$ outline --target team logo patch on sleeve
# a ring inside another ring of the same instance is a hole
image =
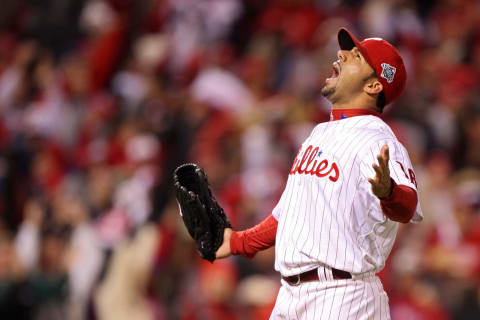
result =
[[[382,63],[381,66],[382,66],[382,70],[381,77],[385,78],[389,84],[390,83],[393,82],[395,73],[396,72],[396,68],[386,63]]]

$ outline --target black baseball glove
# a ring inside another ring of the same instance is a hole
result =
[[[231,225],[223,210],[219,205],[211,192],[205,172],[195,164],[185,164],[178,167],[174,173],[174,184],[177,200],[179,204],[182,218],[185,225],[191,237],[195,240],[197,249],[203,259],[214,262],[216,252],[223,242],[224,228],[231,228]]]

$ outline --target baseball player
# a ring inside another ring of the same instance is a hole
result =
[[[224,241],[216,253],[216,258],[224,258],[233,254],[252,257],[259,251],[275,245],[275,268],[281,275],[281,287],[270,319],[390,319],[388,298],[376,273],[382,270],[393,246],[399,223],[420,222],[423,218],[417,195],[417,182],[407,151],[380,116],[384,107],[399,97],[405,86],[406,72],[402,58],[393,46],[381,38],[369,38],[360,42],[345,27],[338,31],[339,52],[333,66],[332,76],[326,80],[322,93],[332,104],[331,121],[317,125],[301,146],[290,170],[286,187],[272,214],[255,227],[242,231],[224,230]]]

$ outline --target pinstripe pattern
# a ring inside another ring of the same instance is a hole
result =
[[[285,276],[295,275],[324,265],[346,271],[356,275],[372,275],[382,269],[393,245],[398,227],[397,223],[390,220],[382,213],[379,201],[372,193],[367,179],[376,175],[372,166],[383,145],[388,144],[390,151],[390,175],[396,182],[416,189],[416,185],[410,178],[412,168],[407,151],[398,141],[392,131],[380,118],[373,116],[359,116],[317,125],[302,145],[292,167],[285,190],[272,213],[279,223],[277,231],[275,269]],[[329,269],[321,269],[318,274],[322,280],[293,287],[283,282],[271,319],[389,319],[388,299],[378,278],[374,277],[345,280],[334,280]],[[421,222],[422,214],[419,204],[412,220]]]
[[[276,242],[276,256],[275,269],[285,276],[294,275],[314,268],[321,262],[333,267],[353,273],[378,272],[382,269],[393,245],[397,230],[398,224],[386,218],[381,211],[378,199],[372,194],[367,179],[376,175],[371,165],[375,162],[382,146],[386,143],[390,146],[390,170],[395,182],[417,188],[405,175],[397,161],[403,164],[405,168],[412,168],[406,150],[397,140],[387,125],[379,118],[372,116],[359,116],[340,120],[319,124],[302,145],[298,158],[302,158],[309,146],[318,147],[322,155],[316,157],[318,161],[326,159],[330,166],[334,161],[339,167],[339,179],[334,182],[326,177],[321,178],[311,174],[290,174],[285,191],[273,212],[279,223]],[[414,219],[420,220],[422,215],[419,205]],[[304,165],[301,169],[310,169],[312,165],[308,168]]]
[[[278,295],[276,304],[270,318],[272,320],[284,319],[295,320],[374,320],[389,320],[390,316],[387,296],[383,289],[379,278],[372,274],[361,279],[335,280],[328,280],[324,279],[320,281],[310,282],[303,283],[297,286],[290,286],[282,280],[282,286]],[[330,274],[327,278],[331,278],[331,272],[327,269]]]

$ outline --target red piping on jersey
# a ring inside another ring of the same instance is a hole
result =
[[[357,116],[366,115],[373,115],[379,117],[380,117],[380,113],[376,112],[376,111],[364,109],[332,109],[330,119],[331,121],[336,120],[340,120],[346,118]]]
[[[230,241],[230,250],[233,255],[241,255],[251,259],[259,251],[267,249],[274,245],[275,241],[278,222],[273,215],[270,214],[267,218],[252,228],[242,231],[233,232]]]
[[[413,216],[416,209],[418,199],[416,191],[412,188],[405,185],[397,185],[393,179],[391,179],[393,184],[392,193],[386,198],[380,200],[380,205],[383,213],[389,218],[394,221],[404,223],[408,223]]]

